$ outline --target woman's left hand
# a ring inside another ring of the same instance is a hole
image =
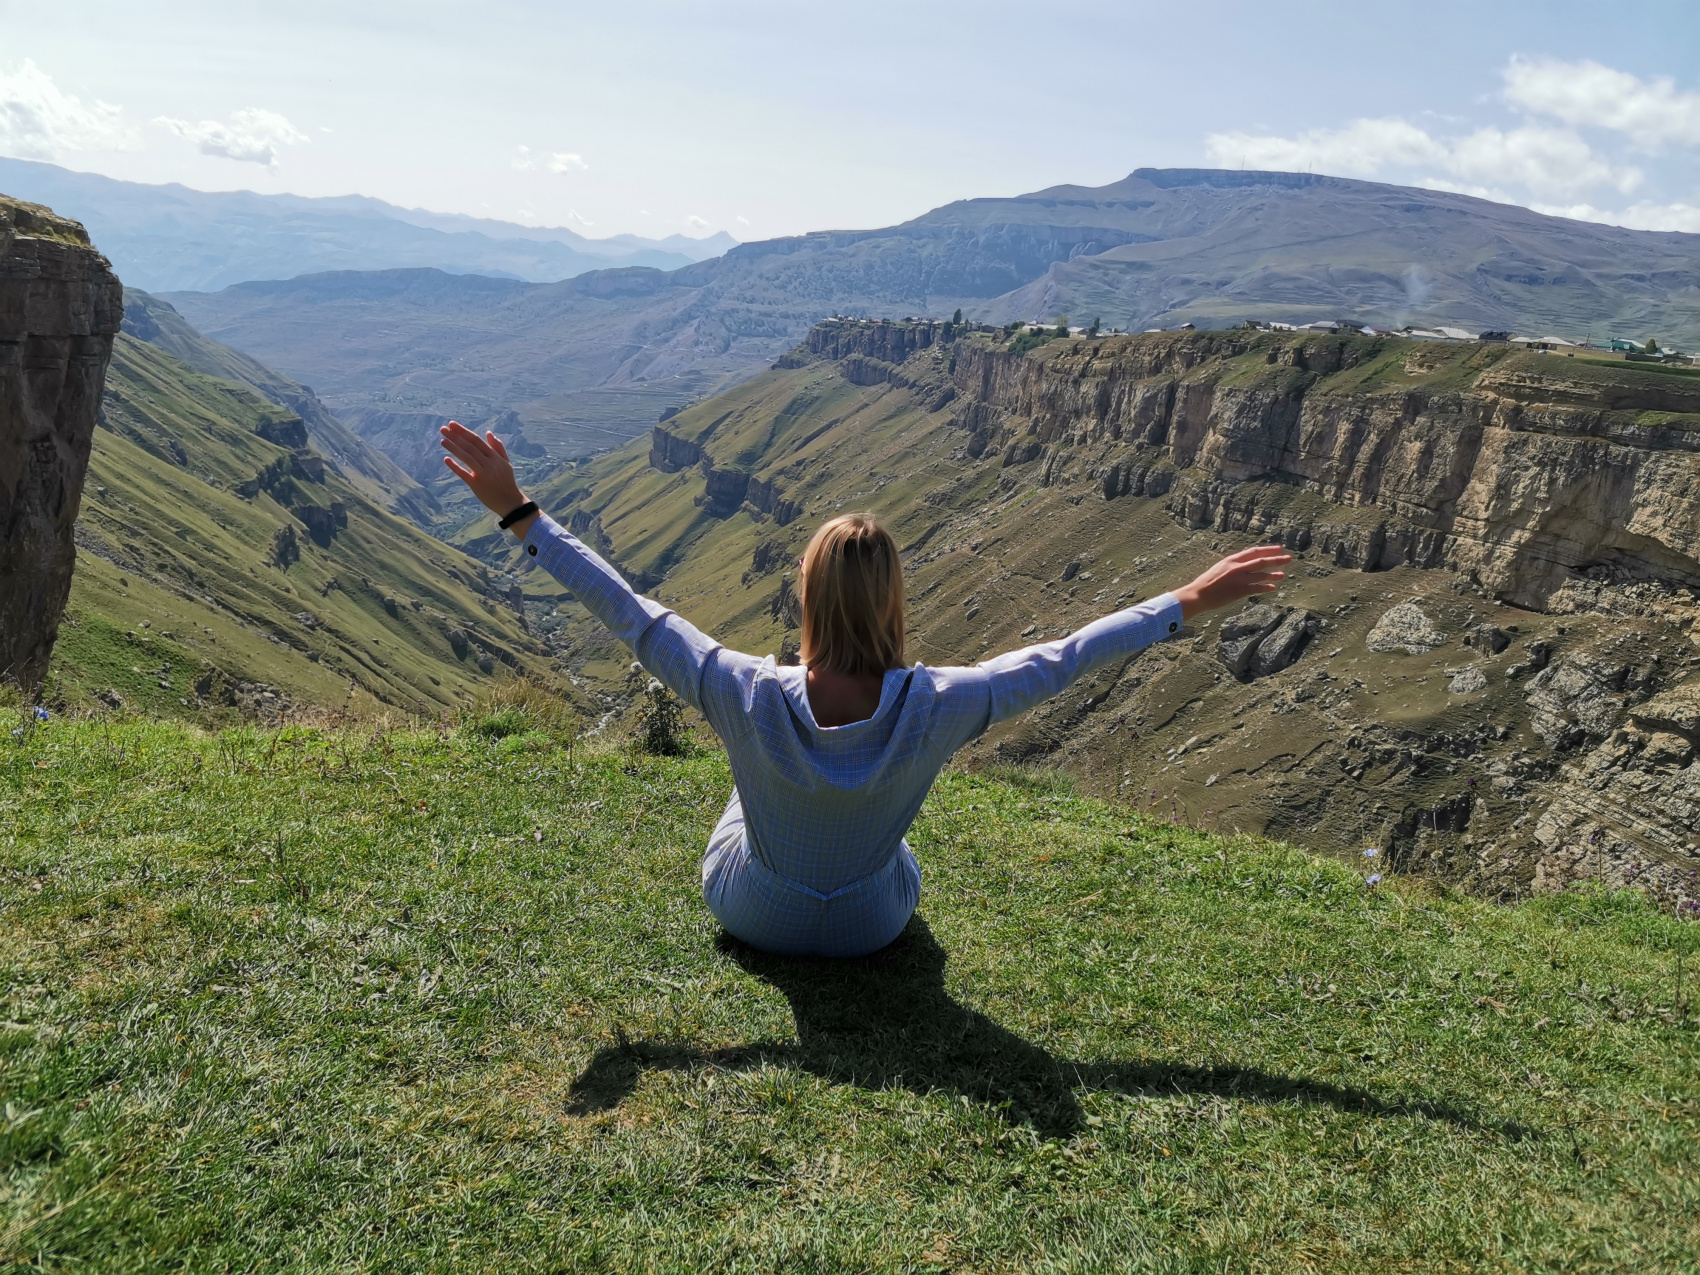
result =
[[[1291,561],[1293,556],[1280,544],[1251,547],[1222,559],[1189,583],[1172,591],[1182,606],[1183,617],[1188,619],[1201,612],[1229,605],[1245,598],[1276,590],[1286,574],[1277,568]]]

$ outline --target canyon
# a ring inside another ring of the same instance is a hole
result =
[[[540,499],[660,597],[730,644],[783,657],[795,652],[795,586],[786,568],[822,516],[866,506],[888,519],[904,548],[911,586],[912,659],[956,663],[1064,633],[1102,612],[1170,586],[1235,546],[1279,540],[1300,557],[1274,605],[1201,620],[1179,640],[1101,673],[966,750],[963,765],[1062,765],[1090,788],[1215,828],[1264,832],[1509,897],[1581,878],[1645,885],[1675,907],[1700,896],[1700,782],[1693,698],[1700,683],[1700,375],[1615,361],[1532,354],[1497,345],[1230,330],[1059,340],[1019,352],[1005,330],[943,324],[829,320],[747,385],[677,413],[619,452],[562,470]],[[569,603],[548,641],[573,675],[611,685],[624,665],[600,626]]]

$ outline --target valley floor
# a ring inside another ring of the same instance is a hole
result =
[[[0,1036],[0,1264],[21,1269],[480,1269],[994,1271],[1393,1269],[1683,1270],[1700,1247],[1700,1032],[1691,1007],[1697,932],[1630,894],[1572,890],[1501,908],[1250,837],[1216,837],[1079,798],[1056,776],[1011,770],[945,776],[911,835],[927,877],[920,914],[893,949],[861,963],[767,959],[724,938],[697,895],[697,856],[731,784],[717,752],[671,761],[561,747],[545,733],[223,731],[118,718],[27,726],[0,739],[0,961],[9,1002]]]

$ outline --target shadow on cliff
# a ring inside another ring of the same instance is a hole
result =
[[[762,1041],[712,1052],[666,1042],[625,1039],[598,1052],[571,1088],[566,1109],[576,1116],[612,1109],[632,1093],[645,1071],[711,1067],[749,1071],[769,1064],[806,1071],[832,1082],[871,1090],[905,1088],[922,1095],[944,1091],[983,1103],[1012,1124],[1026,1124],[1045,1137],[1071,1137],[1083,1123],[1077,1091],[1106,1091],[1155,1096],[1211,1095],[1242,1102],[1319,1104],[1374,1117],[1424,1117],[1517,1140],[1531,1132],[1518,1124],[1485,1122],[1447,1103],[1420,1099],[1389,1099],[1322,1081],[1229,1065],[1204,1068],[1153,1058],[1118,1061],[1077,1061],[1059,1058],[953,999],[944,986],[946,954],[918,915],[894,944],[864,959],[837,960],[773,957],[722,934],[720,949],[744,969],[778,989],[788,1000],[796,1021],[796,1043]]]

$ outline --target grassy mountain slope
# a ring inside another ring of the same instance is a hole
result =
[[[478,662],[541,666],[542,652],[504,596],[499,601],[482,567],[381,508],[306,448],[301,419],[235,383],[204,376],[155,346],[122,334],[117,341],[78,526],[79,562],[53,668],[65,703],[86,708],[90,696],[114,690],[122,700],[170,713],[266,708],[238,683],[264,683],[299,702],[343,703],[351,680],[384,703],[433,711],[457,703],[488,679]],[[449,631],[467,634],[457,650]]]
[[[166,302],[133,287],[125,290],[124,332],[169,353],[201,374],[239,384],[301,417],[313,449],[339,466],[345,478],[373,500],[415,521],[425,523],[441,512],[427,491],[389,457],[369,445],[332,414],[308,387],[289,380],[247,355],[202,336]]]
[[[561,458],[637,434],[669,406],[747,376],[772,361],[828,314],[947,315],[958,305],[975,318],[1053,318],[1059,311],[1132,328],[1244,317],[1303,322],[1320,317],[1457,324],[1601,338],[1616,333],[1700,343],[1699,236],[1635,231],[1561,219],[1456,194],[1305,175],[1204,170],[1141,170],[1106,188],[1056,187],[1025,196],[959,201],[892,228],[831,232],[740,245],[719,258],[674,271],[608,270],[545,286],[405,270],[376,275],[331,274],[170,298],[198,328],[317,388],[356,429],[365,411],[489,415],[513,408],[537,440]]]
[[[886,953],[861,963],[770,959],[721,939],[698,894],[697,858],[732,783],[721,756],[661,761],[451,735],[234,730],[212,737],[173,725],[53,723],[0,750],[0,964],[10,996],[0,1042],[0,1262],[58,1269],[901,1271],[1688,1270],[1700,1240],[1700,1101],[1693,930],[1629,894],[1573,892],[1501,909],[1405,882],[1369,888],[1361,871],[1249,837],[1217,838],[1078,798],[1053,778],[945,776],[910,834],[927,874],[919,917]]]
[[[1351,493],[1336,500],[1265,474],[1228,486],[1280,526],[1261,532],[1190,524],[1165,497],[1106,497],[1084,426],[1049,402],[1120,356],[1135,364],[1148,344],[1175,365],[1148,385],[1182,404],[1212,386],[1242,396],[1296,393],[1346,433],[1378,411],[1393,421],[1433,401],[1443,421],[1461,422],[1459,399],[1486,375],[1571,394],[1593,379],[1630,398],[1670,382],[1687,392],[1692,376],[1465,346],[1353,340],[1350,366],[1302,373],[1293,366],[1298,339],[1265,334],[1221,355],[1202,332],[1192,343],[1179,337],[1057,342],[1020,357],[990,356],[988,376],[1013,378],[1016,367],[1055,368],[1032,388],[1031,413],[1054,412],[1064,436],[1050,449],[1026,438],[988,448],[973,424],[984,406],[947,374],[953,358],[985,337],[920,352],[898,366],[858,356],[834,360],[799,351],[729,393],[693,406],[660,427],[670,441],[645,439],[561,474],[532,494],[662,599],[735,649],[780,655],[795,648],[794,562],[822,518],[866,507],[887,519],[906,555],[911,659],[954,665],[1066,633],[1107,612],[1181,583],[1223,554],[1296,526],[1319,525],[1366,540],[1402,535],[1396,488],[1380,505]],[[966,749],[965,765],[1043,759],[1074,772],[1087,790],[1223,831],[1256,830],[1348,856],[1373,843],[1398,860],[1509,898],[1528,890],[1542,846],[1535,836],[1574,755],[1548,738],[1553,703],[1530,684],[1540,660],[1571,667],[1571,691],[1622,721],[1627,683],[1673,684],[1692,670],[1699,612],[1691,590],[1585,594],[1561,613],[1532,611],[1488,595],[1462,571],[1404,565],[1362,571],[1313,546],[1272,601],[1311,614],[1316,630],[1292,665],[1259,677],[1234,677],[1217,658],[1221,614],[1127,663],[1113,665]],[[579,609],[571,606],[564,641],[574,670],[612,684],[630,657]],[[1395,606],[1414,602],[1444,635],[1422,654],[1371,648],[1370,635]],[[1174,484],[1218,481],[1153,451],[1147,462]],[[1510,645],[1491,654],[1465,644],[1484,624],[1501,630]],[[1112,377],[1081,393],[1087,402],[1136,392]],[[1425,441],[1417,467],[1443,475],[1450,458]],[[1675,818],[1676,858],[1686,875],[1693,855]],[[1646,823],[1625,812],[1623,822],[1646,856]],[[1483,679],[1466,693],[1452,676],[1467,667]],[[1665,507],[1644,491],[1636,520]],[[1393,462],[1383,455],[1371,477],[1386,480]],[[731,483],[745,498],[716,499]]]

